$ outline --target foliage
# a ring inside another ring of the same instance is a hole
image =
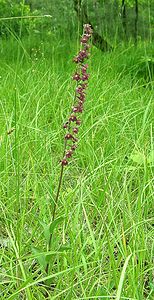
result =
[[[42,15],[42,11],[37,9],[36,9],[32,11],[31,8],[30,3],[26,5],[24,1],[19,1],[1,0],[0,5],[0,35],[3,36],[15,35],[16,36],[23,36],[31,33],[32,32],[38,33],[51,31],[51,20],[50,16],[46,16]]]
[[[107,299],[153,299],[154,288],[153,283],[153,257],[152,253],[153,233],[153,182],[154,174],[153,115],[153,80],[147,85],[135,75],[140,67],[141,58],[148,60],[154,52],[154,47],[144,42],[135,47],[130,43],[128,48],[119,47],[112,52],[104,55],[97,48],[92,48],[92,60],[89,65],[91,76],[88,89],[86,107],[78,152],[65,172],[65,178],[60,196],[60,201],[55,222],[51,223],[50,207],[53,208],[59,173],[59,163],[63,148],[63,130],[60,125],[66,118],[70,110],[70,105],[73,101],[74,92],[69,79],[73,70],[72,57],[76,49],[76,41],[69,41],[69,32],[65,39],[50,36],[44,42],[35,34],[30,38],[1,40],[0,78],[0,129],[0,199],[1,217],[0,221],[1,291],[1,299],[29,299],[46,300],[47,279],[51,287],[48,291],[51,299],[93,299],[103,297]],[[48,241],[51,231],[53,235],[52,249],[49,253],[44,240]],[[47,277],[44,270],[49,259],[51,264],[51,273]],[[28,289],[32,296],[26,296]]]
[[[25,34],[28,29],[27,26],[27,21],[20,19],[5,20],[4,18],[15,17],[19,17],[23,16],[30,15],[30,9],[29,5],[26,5],[22,2],[15,1],[13,2],[9,0],[0,0],[0,34],[3,35],[7,35],[11,33],[12,32],[17,35],[19,35],[21,31],[21,27],[23,27],[22,30]]]
[[[124,39],[123,29],[122,22],[122,9],[121,11],[122,1],[120,0],[107,0],[103,1],[99,0],[98,1],[88,0],[82,0],[87,9],[88,14],[90,17],[92,22],[99,32],[104,36],[106,36],[113,41],[118,42]],[[154,36],[153,28],[154,26],[154,5],[149,1],[147,6],[147,0],[138,0],[139,9],[138,26],[138,39],[151,39],[150,35]],[[135,32],[135,2],[136,1],[132,0],[125,1],[126,9],[126,16],[127,40],[134,39]]]
[[[15,0],[14,1],[8,0],[0,0],[0,17],[12,17],[29,15],[30,16],[43,16],[40,18],[19,19],[0,21],[0,35],[6,35],[10,34],[10,31],[17,35],[21,34],[24,35],[33,31],[36,33],[53,34],[65,35],[66,30],[70,33],[70,37],[73,36],[78,27],[78,21],[76,13],[74,9],[74,0],[49,0],[44,1],[42,0],[27,0],[23,1]],[[82,0],[82,7],[84,6],[91,21],[94,26],[101,35],[106,37],[116,43],[124,39],[121,11],[121,0],[111,0],[107,1],[93,0]],[[147,39],[152,40],[154,35],[154,6],[152,1],[148,1],[148,6],[146,0],[138,0],[139,9],[138,26],[138,40],[143,39],[143,40]],[[126,10],[126,17],[127,39],[134,39],[135,33],[135,1],[131,0],[125,0]],[[50,18],[42,17],[45,15],[50,15]]]
[[[79,37],[77,19],[73,7],[73,0],[28,0],[18,1],[0,0],[1,27],[0,34],[9,38],[1,38],[0,83],[0,202],[1,216],[0,221],[1,299],[30,299],[46,300],[48,292],[51,299],[120,299],[152,300],[154,295],[153,272],[153,189],[154,167],[153,117],[154,105],[153,100],[154,80],[154,46],[145,40],[152,40],[152,17],[147,18],[154,8],[145,7],[145,1],[140,1],[140,14],[145,22],[144,27],[140,19],[139,37],[145,41],[139,41],[136,48],[131,41],[133,33],[134,8],[131,1],[127,0],[127,26],[129,41],[126,47],[122,44],[106,55],[92,46],[92,59],[89,63],[91,77],[88,85],[87,98],[78,151],[66,169],[55,220],[52,222],[52,212],[55,205],[55,196],[59,173],[59,164],[63,149],[63,130],[60,125],[66,120],[74,100],[74,89],[70,83],[70,76],[73,70],[72,57],[79,47],[74,37]],[[121,1],[111,0],[98,1],[94,0],[83,0],[92,23],[99,33],[119,43],[123,39],[120,10]],[[18,17],[31,16],[27,19],[22,18],[6,20],[7,16]],[[52,233],[52,246],[50,252],[48,244]],[[48,277],[46,269],[49,263],[51,268]],[[50,14],[52,18],[43,17]],[[35,15],[42,18],[31,18]]]

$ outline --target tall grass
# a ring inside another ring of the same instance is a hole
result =
[[[50,282],[49,299],[153,299],[153,216],[152,211],[154,167],[153,122],[154,114],[152,75],[147,75],[147,60],[152,58],[152,48],[142,44],[135,50],[133,46],[117,48],[113,53],[102,54],[97,48],[92,48],[91,76],[78,150],[71,163],[66,170],[57,215],[65,218],[54,233],[52,249],[48,254],[53,266],[50,275],[43,275],[38,262],[41,258],[40,251],[47,255],[47,250],[44,242],[42,222],[50,223],[59,172],[59,163],[63,149],[63,130],[61,126],[69,112],[74,90],[70,78],[73,69],[72,60],[76,47],[76,41],[59,40],[42,41],[36,37],[30,40],[2,40],[0,70],[0,129],[0,178],[1,230],[0,238],[1,252],[0,291],[2,299],[45,299],[46,291],[46,282]]]

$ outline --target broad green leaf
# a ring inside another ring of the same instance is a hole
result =
[[[58,224],[60,224],[64,219],[63,217],[59,217],[50,224],[46,224],[42,221],[40,221],[41,226],[42,225],[44,233],[44,236],[46,240],[47,244],[48,244],[50,237],[50,233],[51,235]]]
[[[48,263],[52,260],[50,259],[54,256],[51,254],[46,254],[46,262]]]
[[[48,244],[50,237],[50,224],[45,224],[44,222],[40,221],[41,226],[42,225],[44,233],[44,236],[46,240],[47,244]]]
[[[41,268],[44,270],[45,270],[47,263],[46,259],[46,255],[40,252],[42,251],[35,247],[32,247],[32,251],[35,256],[36,254],[36,258],[38,262],[39,263]]]
[[[51,235],[56,227],[57,226],[65,219],[62,217],[60,217],[58,218],[51,223],[49,227],[49,228],[50,233]]]
[[[67,245],[63,244],[65,245],[61,245],[59,249],[60,252],[65,251],[71,250],[71,246]]]

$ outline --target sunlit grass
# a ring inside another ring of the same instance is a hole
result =
[[[153,195],[154,150],[153,139],[153,120],[154,116],[153,85],[151,77],[145,78],[136,70],[140,70],[140,55],[151,55],[151,49],[145,51],[143,45],[136,50],[132,47],[117,49],[112,53],[102,54],[96,48],[92,48],[92,57],[90,65],[91,76],[80,135],[79,146],[73,159],[66,169],[57,215],[65,217],[63,223],[59,225],[54,234],[51,256],[52,268],[49,276],[41,272],[37,257],[32,251],[32,247],[36,247],[43,253],[47,253],[41,220],[49,224],[59,175],[59,161],[62,157],[63,145],[63,122],[67,117],[72,101],[74,88],[71,81],[73,69],[72,58],[76,50],[76,43],[67,43],[67,40],[43,42],[36,39],[29,41],[4,42],[2,47],[3,59],[0,64],[0,129],[0,173],[1,233],[0,237],[1,253],[1,299],[45,299],[46,279],[51,279],[50,299],[153,299]]]

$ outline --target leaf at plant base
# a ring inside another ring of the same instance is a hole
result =
[[[51,262],[51,258],[54,256],[52,254],[48,254],[47,252],[46,257],[46,263],[47,263]]]
[[[48,245],[49,242],[50,236],[50,224],[47,224],[41,221],[40,222],[41,226],[42,225],[44,233],[44,236]]]
[[[52,224],[47,224],[42,221],[40,221],[41,226],[42,225],[44,233],[44,236],[48,245],[48,242],[49,244],[50,234],[52,234],[56,226],[64,220],[64,218],[62,217],[60,217],[58,218],[51,223]]]
[[[35,256],[36,254],[36,258],[41,268],[41,269],[45,270],[47,263],[46,259],[46,255],[43,253],[42,252],[42,251],[35,247],[32,247],[32,252]]]
[[[134,162],[138,164],[144,164],[145,160],[145,155],[142,153],[138,151],[135,151],[130,157],[133,161]]]
[[[51,235],[56,227],[57,226],[65,219],[62,217],[60,217],[58,218],[51,223],[49,229]]]
[[[67,245],[63,244],[65,245],[61,245],[59,249],[60,252],[65,251],[71,250],[71,246]]]
[[[150,155],[149,153],[148,160],[147,158],[148,163],[154,164],[154,150],[151,150]]]

